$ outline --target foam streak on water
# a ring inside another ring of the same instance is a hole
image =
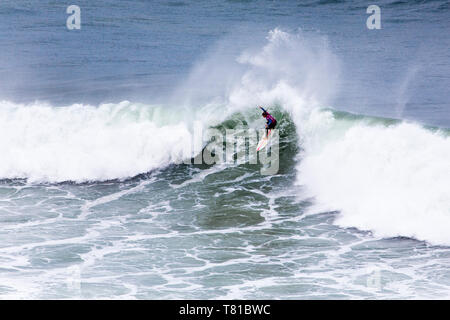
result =
[[[300,214],[312,203],[298,198],[299,190],[286,190],[280,184],[294,178],[286,175],[263,182],[250,172],[239,184],[223,182],[223,187],[232,189],[217,196],[206,181],[197,181],[179,188],[172,188],[162,179],[179,173],[177,169],[160,173],[153,182],[131,181],[126,183],[100,184],[80,186],[66,185],[39,188],[41,194],[46,196],[46,203],[38,203],[29,198],[23,188],[2,187],[2,199],[3,207],[10,212],[9,219],[4,216],[2,224],[21,227],[2,230],[1,238],[8,239],[0,249],[2,290],[2,297],[43,298],[193,298],[274,298],[340,298],[381,297],[428,298],[448,295],[447,272],[448,250],[405,238],[379,239],[353,229],[343,229],[331,224],[337,213],[306,215]],[[225,181],[236,172],[225,170],[204,178]],[[103,195],[93,197],[91,189],[103,189]],[[39,211],[44,208],[55,214],[49,216],[39,215]],[[273,192],[261,195],[260,188],[271,188]],[[14,204],[19,201],[27,201],[20,209]],[[88,206],[89,214],[82,215]],[[186,211],[188,204],[193,210]],[[221,203],[227,203],[226,210]],[[368,286],[372,283],[379,287]]]

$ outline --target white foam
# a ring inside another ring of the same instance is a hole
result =
[[[431,132],[418,125],[403,123],[393,126],[371,126],[360,123],[349,127],[337,129],[340,125],[338,120],[328,122],[328,130],[336,133],[332,139],[328,134],[321,135],[324,140],[316,139],[314,147],[307,150],[304,158],[299,165],[298,183],[306,185],[319,203],[333,210],[341,210],[336,222],[343,226],[371,230],[377,235],[382,237],[407,236],[439,244],[450,244],[450,139],[442,134]]]
[[[179,113],[180,120],[170,115],[175,113],[166,112],[161,108],[133,104],[127,101],[117,104],[104,104],[97,107],[85,105],[74,105],[58,108],[43,104],[21,105],[8,102],[0,102],[0,149],[2,153],[0,160],[0,178],[27,178],[29,182],[44,181],[58,182],[63,181],[77,181],[120,179],[134,176],[184,159],[192,155],[191,145],[192,133],[189,122],[183,121],[183,116]]]

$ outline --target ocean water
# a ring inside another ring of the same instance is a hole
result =
[[[381,11],[381,30],[369,30],[366,26],[368,3],[348,1],[142,1],[75,1],[81,11],[81,30],[67,30],[67,4],[55,1],[4,1],[0,2],[0,290],[0,299],[446,299],[450,298],[450,80],[450,10],[448,1],[377,1]],[[278,171],[265,175],[259,162],[233,160],[233,155],[255,150],[251,142],[240,144],[227,160],[216,164],[196,163],[205,146],[215,143],[206,133],[213,129],[224,134],[233,129],[255,132],[265,125],[256,106],[265,105],[278,120],[279,138],[272,150],[279,150]]]

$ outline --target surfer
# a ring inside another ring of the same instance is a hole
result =
[[[266,117],[267,123],[265,127],[266,129],[266,137],[268,136],[268,132],[270,129],[274,129],[277,123],[276,119],[263,108],[260,105],[259,108],[263,111],[262,115],[265,119]]]

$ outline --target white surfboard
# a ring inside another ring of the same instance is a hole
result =
[[[273,131],[273,130],[270,129],[268,132],[267,136],[263,137],[259,142],[257,146],[256,151],[260,151],[261,150],[267,145],[272,135]]]

